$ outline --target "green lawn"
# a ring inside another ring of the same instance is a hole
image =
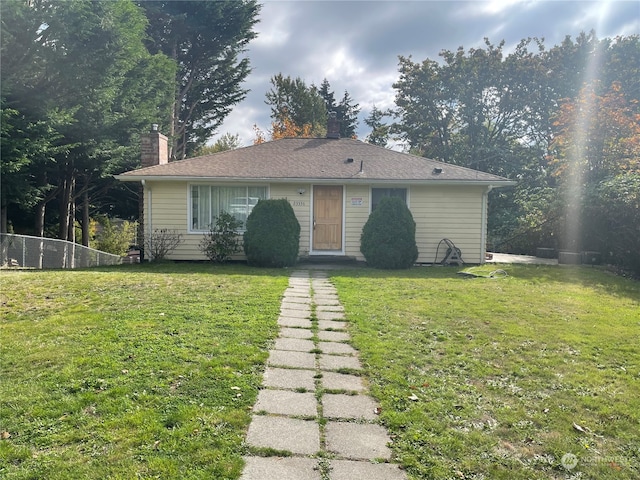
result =
[[[329,272],[347,312],[354,344],[358,347],[372,393],[382,404],[381,418],[393,436],[396,455],[412,479],[474,478],[545,479],[559,478],[640,479],[640,283],[589,268],[512,266],[504,279],[464,279],[452,268],[420,268],[397,272],[356,269]],[[238,479],[242,466],[243,440],[270,343],[277,333],[278,308],[290,271],[253,269],[242,266],[174,265],[164,264],[77,271],[2,271],[0,280],[0,477],[9,479],[150,478]],[[575,454],[579,463],[570,471],[559,460],[567,453]]]
[[[585,478],[596,479],[640,479],[640,284],[591,268],[512,266],[504,267],[510,276],[502,279],[464,279],[452,268],[421,268],[400,272],[385,272],[368,270],[333,272],[332,277],[352,326],[352,338],[361,355],[372,392],[382,404],[382,419],[395,439],[395,453],[412,478],[517,479]],[[578,464],[568,471],[560,461],[565,454],[575,454]]]
[[[122,266],[105,270],[1,272],[0,341],[0,430],[8,437],[0,441],[0,479],[131,479],[135,478],[216,479],[238,478],[242,467],[242,442],[257,393],[270,340],[276,335],[279,306],[288,278],[285,271],[199,265]]]

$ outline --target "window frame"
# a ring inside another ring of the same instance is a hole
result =
[[[410,205],[410,190],[409,186],[405,185],[373,185],[370,189],[370,213],[373,212],[377,203],[374,206],[374,190],[404,190],[404,200],[408,208]],[[395,195],[382,195],[384,196],[393,196]]]
[[[264,199],[270,199],[270,189],[268,184],[254,184],[250,183],[234,184],[206,183],[192,182],[187,185],[188,194],[187,231],[190,234],[203,234],[209,232],[210,224],[203,229],[198,229],[194,228],[193,187],[209,187],[209,213],[212,221],[215,216],[213,211],[214,199],[213,191],[218,188],[244,188],[244,198],[251,198],[249,194],[249,189],[254,188],[265,188]],[[242,228],[238,230],[238,233],[243,233],[246,231],[244,222]]]

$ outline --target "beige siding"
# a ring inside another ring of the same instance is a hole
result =
[[[175,260],[202,260],[206,259],[197,247],[203,234],[192,234],[187,232],[188,210],[188,184],[184,182],[153,182],[147,181],[145,187],[145,234],[157,229],[170,229],[182,234],[182,242],[168,258]],[[149,195],[151,195],[151,215],[149,215]]]
[[[409,200],[412,213],[416,222],[416,237],[419,253],[418,262],[432,263],[436,258],[436,252],[439,242],[444,238],[448,238],[461,250],[463,260],[468,263],[482,263],[484,254],[482,250],[484,188],[480,187],[461,187],[447,186],[423,187],[411,187]],[[448,248],[442,243],[438,252],[438,261],[442,260]]]
[[[418,262],[430,263],[434,261],[439,242],[444,238],[449,238],[462,252],[463,259],[468,263],[481,263],[484,253],[482,249],[482,238],[483,230],[482,219],[483,187],[425,186],[410,186],[408,190],[408,202],[416,223],[416,240],[419,252]],[[346,209],[346,255],[355,257],[360,260],[364,260],[360,247],[360,238],[363,227],[370,213],[370,186],[347,186],[345,199]],[[441,246],[438,253],[438,260],[442,260],[446,251],[446,247]]]
[[[207,260],[198,247],[203,235],[202,233],[189,233],[187,227],[189,212],[188,200],[189,196],[189,184],[185,182],[151,182],[147,181],[145,187],[145,233],[153,229],[168,229],[175,230],[183,235],[183,243],[168,257],[174,260]],[[301,225],[300,256],[307,256],[309,248],[310,201],[310,185],[298,184],[275,184],[270,186],[269,191],[270,198],[285,198],[289,200]],[[149,212],[149,193],[152,199],[151,216]],[[241,253],[233,257],[240,260],[245,256]],[[301,195],[297,192],[301,188],[306,191]]]
[[[287,199],[292,206],[301,228],[299,254],[302,258],[308,256],[310,243],[311,193],[311,185],[307,184],[299,184],[272,184],[270,187],[270,198],[277,199],[283,198]],[[299,192],[300,188],[305,191],[301,194]]]
[[[364,262],[364,257],[360,251],[360,239],[363,227],[367,220],[370,212],[370,187],[366,185],[348,185],[346,188],[345,199],[346,211],[345,232],[345,255],[353,257]]]
[[[483,229],[483,187],[425,186],[413,186],[409,188],[408,201],[417,226],[416,237],[419,253],[418,261],[428,263],[434,261],[438,244],[443,238],[449,238],[461,249],[463,259],[468,263],[481,263],[484,257],[482,237]],[[177,260],[205,260],[198,247],[203,235],[199,233],[188,233],[187,226],[189,211],[188,182],[155,182],[147,181],[145,187],[145,232],[155,229],[174,229],[183,235],[183,242],[169,258]],[[345,214],[345,255],[365,260],[360,251],[360,234],[370,212],[370,187],[365,185],[347,185],[344,190]],[[270,198],[286,198],[290,202],[301,225],[300,256],[307,256],[310,248],[311,199],[312,186],[308,184],[271,184],[269,190]],[[441,245],[437,260],[442,260],[447,248]],[[153,204],[149,212],[149,194]],[[304,188],[303,194],[297,192]]]

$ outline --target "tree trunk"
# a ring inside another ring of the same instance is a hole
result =
[[[62,240],[67,240],[68,236],[69,216],[69,209],[71,200],[71,196],[70,173],[70,165],[67,163],[62,181],[60,196],[59,213],[59,223],[58,238]]]
[[[67,244],[68,249],[66,267],[72,269],[76,267],[75,262],[75,212],[76,210],[73,195],[71,195],[69,206],[69,217],[67,223],[68,224],[67,241],[66,246]],[[70,184],[70,190],[73,192],[75,185],[75,181],[73,178]]]
[[[41,238],[45,237],[44,236],[45,214],[47,201],[48,200],[44,199],[37,203],[35,209],[35,235]],[[40,240],[38,247],[38,260],[36,268],[41,269],[43,268],[44,256],[44,240]]]
[[[67,229],[67,240],[71,242],[75,242],[76,237],[75,232],[75,220],[76,208],[75,199],[73,195],[75,188],[75,177],[71,177],[70,184],[69,188],[71,193],[69,200],[68,214]]]
[[[82,245],[88,248],[90,240],[90,215],[89,202],[88,185],[85,186],[82,196],[83,197],[82,202]]]
[[[8,233],[8,229],[7,214],[8,207],[5,205],[0,208],[0,233]]]
[[[176,125],[178,120],[180,108],[178,102],[178,97],[180,93],[180,85],[179,72],[176,72],[176,82],[174,98],[171,107],[169,127],[169,147],[168,156],[170,161],[174,159],[176,143],[175,139]],[[177,44],[175,40],[172,46],[172,53],[171,57],[177,64]]]
[[[35,209],[35,223],[34,225],[35,235],[39,237],[43,237],[44,235],[45,216],[46,206],[47,200],[42,200],[36,204]]]

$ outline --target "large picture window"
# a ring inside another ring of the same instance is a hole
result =
[[[372,188],[371,199],[372,211],[375,210],[378,204],[383,197],[397,197],[402,199],[406,204],[407,198],[407,188]]]
[[[208,231],[218,215],[223,211],[231,214],[244,225],[249,214],[259,200],[267,198],[267,187],[261,186],[222,186],[200,185],[191,185],[190,189],[191,201],[191,212],[190,225],[192,231]]]

